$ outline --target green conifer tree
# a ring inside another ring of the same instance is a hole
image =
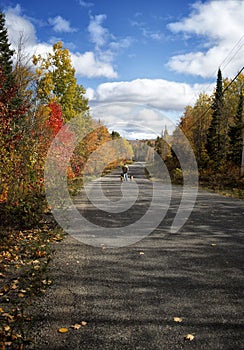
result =
[[[208,131],[206,148],[210,159],[214,162],[214,166],[218,167],[223,159],[224,147],[223,143],[224,137],[222,128],[223,120],[223,108],[224,104],[223,91],[223,87],[222,74],[219,68],[218,72],[216,88],[214,96],[214,100],[212,106],[213,111],[211,123]]]
[[[239,101],[236,113],[234,120],[234,125],[230,126],[229,132],[230,144],[230,152],[229,154],[230,158],[234,164],[239,166],[241,165],[242,151],[242,130],[244,126],[243,117],[243,112],[244,100],[243,93],[241,90],[240,94]]]
[[[12,66],[12,59],[14,52],[15,51],[10,49],[11,44],[9,43],[8,38],[7,30],[5,26],[5,18],[4,14],[0,11],[0,69],[2,70],[2,74],[5,76],[5,80],[4,85],[2,88],[3,91],[7,88],[11,87],[13,83]]]

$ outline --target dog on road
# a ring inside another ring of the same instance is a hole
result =
[[[120,181],[123,182],[124,180],[124,176],[121,172],[120,177]],[[133,181],[134,179],[133,175],[130,175],[129,177],[130,181]]]

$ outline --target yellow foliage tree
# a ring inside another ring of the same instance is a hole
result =
[[[42,57],[41,55],[33,56],[33,62],[36,67],[37,91],[37,96],[40,100],[42,104],[47,104],[52,100],[57,101],[61,106],[64,120],[68,121],[79,115],[87,114],[88,110],[89,110],[88,101],[84,96],[86,91],[83,86],[77,84],[77,80],[75,76],[75,70],[72,65],[71,61],[71,57],[68,49],[64,48],[62,42],[59,41],[53,45],[53,52],[49,53],[46,58]]]

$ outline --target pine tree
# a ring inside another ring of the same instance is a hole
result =
[[[26,111],[26,106],[18,95],[18,87],[15,80],[13,71],[12,62],[14,51],[10,49],[10,44],[8,40],[7,30],[5,26],[5,18],[4,14],[0,11],[0,111],[1,133],[5,135],[5,142],[6,146],[14,140],[20,136],[19,124]]]
[[[223,108],[224,104],[223,91],[223,87],[222,74],[219,68],[217,79],[216,89],[212,106],[213,113],[211,123],[208,131],[207,140],[207,144],[206,146],[210,160],[214,161],[214,166],[218,167],[223,159],[223,146],[224,137],[222,128],[223,118]]]
[[[111,136],[113,140],[121,138],[120,134],[116,131],[112,131]]]
[[[234,120],[234,125],[230,126],[229,132],[230,144],[230,153],[229,155],[234,164],[239,166],[241,165],[242,151],[242,130],[244,126],[243,117],[243,111],[244,101],[243,92],[241,91],[240,93],[238,106]]]
[[[5,81],[3,86],[2,88],[5,92],[5,88],[9,88],[13,84],[12,65],[12,58],[15,50],[11,50],[10,47],[11,44],[8,41],[8,37],[7,30],[5,26],[5,18],[4,14],[0,11],[0,68],[2,72],[2,73],[5,77]]]

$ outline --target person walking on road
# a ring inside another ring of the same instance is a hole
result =
[[[129,168],[127,164],[124,164],[122,167],[123,177],[124,175],[124,181],[128,181],[128,174]]]

